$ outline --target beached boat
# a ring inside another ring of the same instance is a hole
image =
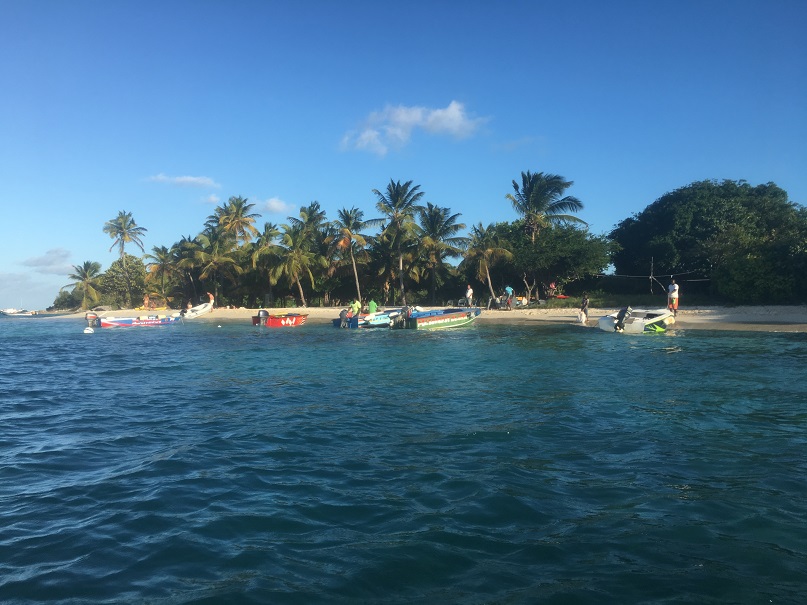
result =
[[[182,322],[182,317],[179,312],[174,313],[170,315],[160,314],[154,314],[134,316],[100,316],[93,312],[88,312],[85,316],[89,329],[97,327],[105,328],[120,327],[136,327],[159,326],[176,324]]]
[[[608,332],[622,332],[631,334],[646,333],[661,333],[666,331],[667,327],[675,322],[674,314],[667,309],[634,309],[627,307],[615,313],[602,317],[598,321],[598,327],[602,330]]]
[[[371,313],[355,315],[344,319],[345,327],[350,328],[388,328],[392,327],[392,323],[401,313],[401,309],[388,309],[390,310],[378,311]],[[332,320],[334,327],[338,328],[342,327],[343,320],[341,316]]]
[[[407,307],[393,323],[392,327],[399,329],[436,329],[460,327],[472,323],[481,312],[480,307],[460,308],[451,308],[428,310],[422,310],[418,307]]]
[[[214,305],[214,298],[212,294],[208,293],[209,301],[183,310],[182,309],[181,314],[183,319],[193,319],[205,314],[212,312]]]
[[[305,324],[309,314],[288,313],[284,314],[269,314],[268,311],[261,309],[256,316],[252,316],[252,325],[273,328],[296,327]]]

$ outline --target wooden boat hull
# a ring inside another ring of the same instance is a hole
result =
[[[481,309],[477,307],[459,308],[441,309],[430,311],[409,311],[402,313],[401,317],[393,326],[394,328],[413,329],[440,329],[461,327],[471,324],[481,313]]]
[[[306,323],[308,316],[307,314],[288,313],[279,315],[260,315],[252,316],[252,325],[270,328],[278,328],[297,327]]]

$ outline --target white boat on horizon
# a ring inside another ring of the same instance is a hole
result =
[[[37,311],[31,311],[24,309],[8,308],[0,310],[0,314],[11,317],[28,317],[32,316],[37,315]]]

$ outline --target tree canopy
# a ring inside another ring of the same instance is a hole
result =
[[[785,192],[773,183],[753,186],[743,181],[699,181],[665,194],[639,213],[620,222],[609,235],[594,235],[575,214],[583,203],[565,193],[573,182],[555,174],[525,172],[512,184],[514,193],[507,196],[521,217],[511,222],[473,225],[467,233],[460,213],[426,200],[420,185],[391,179],[384,190],[371,189],[380,218],[366,219],[359,207],[342,208],[332,221],[316,200],[304,206],[282,226],[266,222],[261,232],[253,225],[257,216],[247,199],[236,195],[213,211],[198,234],[184,236],[170,246],[155,246],[142,259],[125,253],[127,242],[142,248],[145,229],[138,226],[130,212],[122,211],[102,228],[119,248],[120,258],[101,274],[100,264],[90,261],[73,268],[69,294],[63,289],[55,303],[85,307],[97,304],[125,306],[137,303],[144,293],[161,296],[169,305],[178,306],[213,291],[218,303],[252,307],[274,305],[277,293],[281,306],[319,304],[373,297],[387,303],[439,304],[460,297],[468,280],[481,293],[483,284],[493,298],[509,285],[530,297],[536,291],[546,297],[550,285],[583,289],[613,264],[617,274],[647,277],[652,265],[655,275],[675,275],[684,286],[696,279],[708,284],[712,293],[730,302],[802,302],[807,294],[807,209],[789,201]]]
[[[612,257],[617,274],[647,274],[652,263],[656,275],[680,275],[710,280],[712,292],[738,302],[785,302],[805,298],[804,271],[807,267],[807,216],[804,208],[790,202],[786,192],[772,183],[753,186],[744,181],[706,181],[696,182],[664,195],[637,214],[620,222],[609,236],[621,247]]]

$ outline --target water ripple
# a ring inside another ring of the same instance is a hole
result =
[[[0,601],[70,603],[274,603],[797,602],[806,589],[807,550],[801,537],[807,520],[805,379],[807,343],[800,335],[689,331],[660,337],[627,338],[565,326],[483,326],[436,334],[341,331],[314,325],[290,332],[255,331],[249,325],[190,325],[150,330],[101,330],[85,336],[73,322],[55,320],[2,326],[0,396]]]

